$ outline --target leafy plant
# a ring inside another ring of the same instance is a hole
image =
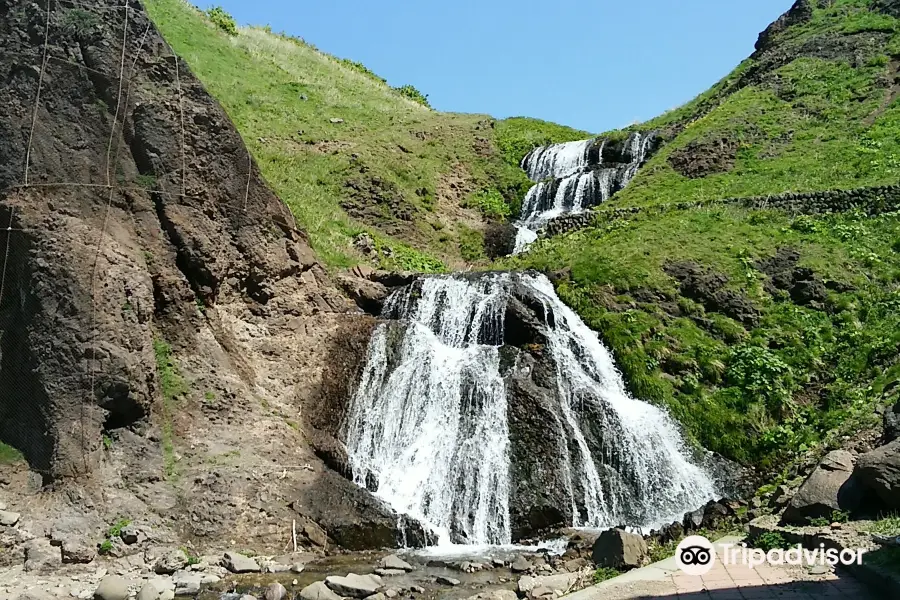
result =
[[[67,33],[79,37],[84,37],[94,28],[99,24],[99,18],[93,13],[78,7],[73,7],[64,11],[60,20],[61,28]]]
[[[173,415],[178,399],[187,392],[187,387],[174,362],[170,345],[162,339],[156,338],[154,342],[154,350],[158,375],[163,398],[162,425],[161,424],[165,474],[168,478],[175,478],[176,472],[174,442],[174,432]]]
[[[605,567],[598,567],[594,572],[592,576],[592,581],[596,584],[621,575],[621,572],[613,568]]]
[[[107,532],[107,538],[115,538],[120,537],[122,530],[126,527],[131,524],[132,520],[125,518],[121,518],[114,523],[114,524],[110,526]]]
[[[234,18],[220,6],[216,6],[209,8],[206,12],[206,14],[212,23],[227,34],[233,36],[237,35],[237,25]]]
[[[99,544],[98,549],[98,554],[102,555],[106,555],[110,554],[113,549],[113,545],[111,540],[107,539]]]
[[[102,444],[104,448],[104,449],[109,450],[113,447],[113,442],[112,438],[105,434],[103,434],[102,437]]]
[[[773,549],[784,549],[787,547],[787,543],[782,535],[777,532],[764,532],[749,542],[749,545],[767,552]]]
[[[477,208],[485,216],[489,218],[499,219],[503,219],[511,215],[511,210],[509,205],[504,197],[498,190],[492,188],[471,194],[463,203],[467,207]]]
[[[431,107],[427,98],[429,97],[425,94],[421,93],[418,89],[411,85],[403,85],[403,86],[392,88],[402,96],[430,109]]]
[[[0,442],[0,465],[5,464],[14,464],[24,460],[24,456],[18,449],[3,442]]]

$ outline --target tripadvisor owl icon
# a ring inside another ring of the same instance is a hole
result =
[[[690,575],[702,575],[708,572],[713,566],[715,559],[715,553],[711,542],[706,538],[702,536],[688,536],[678,544],[675,555],[676,563],[681,570]]]

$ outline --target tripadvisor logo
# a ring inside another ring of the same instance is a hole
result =
[[[767,551],[757,548],[750,548],[744,543],[723,543],[719,545],[720,552],[719,558],[725,566],[741,564],[753,569],[764,564],[775,565],[790,565],[794,566],[819,564],[831,566],[840,565],[862,564],[862,556],[867,550],[860,548],[846,548],[839,550],[835,548],[827,548],[821,543],[818,548],[805,548],[800,544],[785,549],[777,548]],[[706,537],[694,535],[684,538],[677,546],[675,557],[677,566],[688,575],[704,575],[712,569],[717,557],[712,544]]]
[[[711,542],[706,538],[702,536],[688,536],[681,541],[677,546],[675,555],[676,563],[680,569],[689,575],[701,575],[705,574],[713,567],[715,560],[715,554]]]

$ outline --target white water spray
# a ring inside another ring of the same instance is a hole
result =
[[[399,512],[410,514],[436,529],[442,544],[454,539],[471,544],[509,544],[511,540],[509,427],[507,421],[508,388],[500,371],[500,347],[504,342],[504,314],[513,289],[543,307],[548,344],[555,368],[561,440],[548,440],[546,451],[555,453],[565,486],[574,526],[600,528],[625,524],[644,528],[673,520],[715,496],[710,477],[692,461],[675,424],[663,410],[630,397],[607,349],[581,320],[558,299],[549,281],[541,275],[495,273],[472,277],[429,277],[391,296],[384,315],[401,321],[379,325],[373,336],[361,384],[351,403],[346,433],[348,454],[356,482],[363,486],[372,477],[378,484],[376,493]]]

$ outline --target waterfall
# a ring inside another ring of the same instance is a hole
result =
[[[345,436],[349,460],[356,484],[368,487],[398,511],[422,520],[436,530],[443,544],[452,539],[474,544],[507,544],[511,542],[510,503],[515,500],[511,472],[510,442],[508,369],[501,368],[501,351],[506,339],[505,315],[512,297],[525,297],[529,306],[539,306],[555,379],[555,420],[561,435],[541,449],[561,475],[572,526],[601,528],[625,524],[642,528],[674,520],[716,495],[711,478],[692,460],[674,422],[665,411],[629,396],[610,354],[597,337],[556,295],[550,281],[538,274],[492,273],[476,276],[437,276],[420,278],[416,284],[393,292],[382,314],[392,320],[379,324],[373,335],[362,379],[349,407]]]
[[[547,146],[535,148],[522,159],[520,166],[528,175],[531,180],[537,182],[549,178],[563,178],[587,166],[589,150],[595,139],[578,141],[555,144]]]
[[[633,179],[641,165],[645,162],[655,137],[633,132],[622,144],[619,150],[612,148],[611,154],[618,160],[609,166],[604,166],[603,157],[607,146],[605,140],[590,139],[535,148],[524,157],[520,165],[535,183],[526,194],[519,219],[516,223],[517,235],[514,254],[521,252],[537,239],[536,232],[550,220],[565,214],[575,214],[605,201],[614,193],[623,188]]]

